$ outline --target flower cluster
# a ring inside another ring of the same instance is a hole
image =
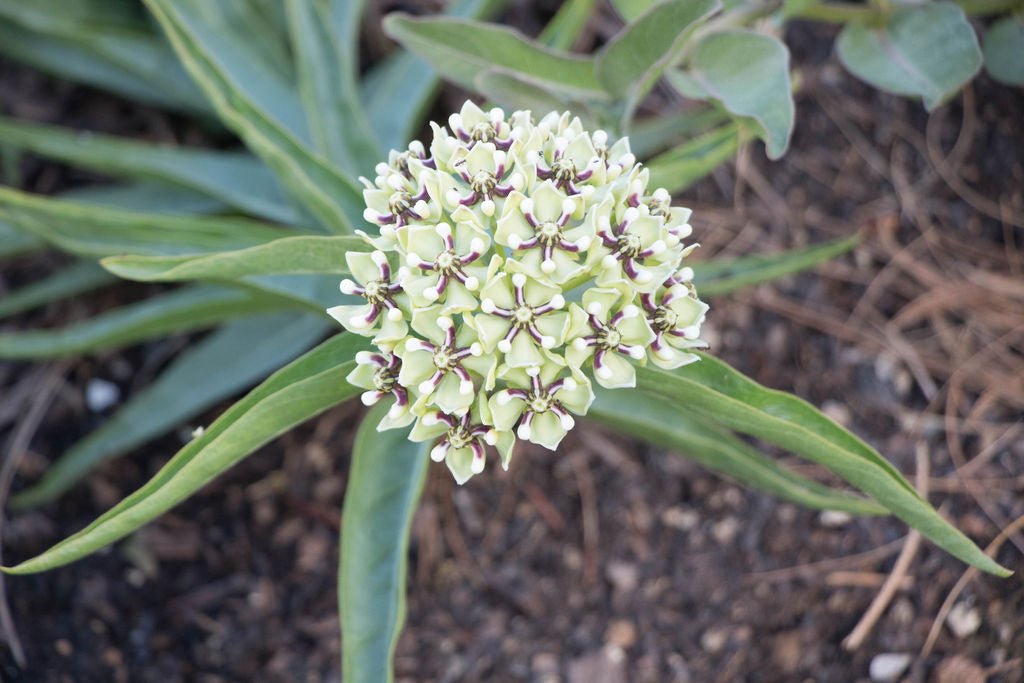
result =
[[[371,337],[377,352],[361,352],[349,381],[366,390],[362,400],[369,405],[392,397],[393,403],[378,430],[414,425],[409,438],[434,441],[431,458],[445,461],[460,484],[484,468],[486,446],[496,446],[506,469],[517,437],[554,449],[574,424],[573,415],[585,415],[594,397],[591,380],[609,389],[635,386],[634,364],[650,362],[670,369],[699,359],[688,350],[704,346],[698,335],[708,307],[697,298],[691,269],[680,264],[696,244],[687,245],[689,209],[671,206],[669,193],[663,188],[648,190],[648,170],[636,162],[625,138],[611,144],[605,131],[586,132],[577,118],[553,112],[536,122],[529,111],[482,110],[469,101],[443,127],[434,123],[431,146],[415,142],[377,166],[375,180],[364,179],[365,219],[378,228],[361,234],[373,251],[346,254],[352,278],[341,281],[341,291],[364,301],[328,310],[349,331]]]

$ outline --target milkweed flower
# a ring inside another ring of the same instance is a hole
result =
[[[698,336],[707,310],[693,284],[693,270],[682,263],[697,244],[685,242],[692,232],[689,209],[673,205],[665,188],[649,187],[649,171],[636,161],[625,138],[612,141],[604,130],[589,132],[572,114],[552,112],[538,119],[530,111],[483,110],[469,101],[443,125],[431,122],[431,143],[412,142],[404,151],[393,151],[376,168],[373,180],[363,178],[367,228],[358,231],[372,250],[346,255],[350,277],[341,282],[342,293],[365,301],[338,305],[328,312],[351,332],[372,338],[376,351],[359,353],[348,382],[364,389],[363,403],[392,402],[378,430],[412,426],[410,440],[430,442],[430,457],[445,461],[459,484],[485,469],[488,449],[496,448],[506,469],[516,441],[529,441],[554,450],[594,401],[592,381],[612,390],[636,386],[635,366],[649,362],[671,369],[699,359],[691,350],[707,346]]]

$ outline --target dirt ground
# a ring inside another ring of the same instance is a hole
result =
[[[441,466],[433,467],[414,527],[409,572],[409,614],[395,659],[401,681],[567,681],[571,683],[866,680],[882,654],[910,655],[906,680],[948,683],[1024,680],[1024,585],[1021,578],[976,577],[952,594],[965,566],[925,542],[911,555],[892,602],[851,652],[841,644],[868,609],[908,543],[907,528],[891,518],[857,519],[799,508],[719,478],[681,458],[583,422],[557,453],[521,447],[508,474],[493,467],[460,489]],[[863,246],[816,271],[712,300],[707,332],[714,352],[763,384],[801,395],[859,434],[910,476],[927,464],[918,484],[948,518],[983,546],[1024,514],[1024,130],[1024,95],[981,77],[961,96],[929,117],[916,103],[875,92],[850,78],[830,55],[829,30],[798,27],[788,37],[801,78],[793,149],[778,163],[768,162],[757,143],[680,198],[692,208],[702,258],[791,248],[862,231]],[[0,679],[7,681],[337,681],[340,642],[334,585],[339,523],[351,441],[361,407],[346,404],[274,442],[126,542],[63,569],[6,581],[7,600],[29,664],[21,669],[8,649],[0,649]],[[188,341],[174,338],[49,365],[0,363],[0,448],[8,448],[37,403],[43,412],[17,473],[15,488],[35,480],[48,463],[104,419],[85,408],[84,387],[91,377],[112,381],[130,398]],[[155,139],[204,139],[182,121],[0,62],[0,109],[24,117]],[[181,444],[181,435],[172,435],[101,469],[60,501],[6,520],[3,559],[25,558],[77,530],[146,480]],[[0,323],[3,330],[59,325],[152,291],[136,285],[118,285],[90,298],[59,304]],[[47,193],[96,179],[30,158],[22,163],[24,188]],[[0,264],[0,293],[51,271],[61,259],[45,256]],[[999,562],[1020,570],[1024,533],[1000,539]],[[921,651],[946,598],[955,604],[928,653]],[[829,480],[819,469],[801,464],[801,471]]]

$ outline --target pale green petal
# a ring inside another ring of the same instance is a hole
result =
[[[466,156],[466,169],[470,177],[472,177],[481,172],[485,172],[493,174],[496,170],[496,166],[494,162],[493,151],[488,143],[477,143],[473,147]]]
[[[364,252],[354,252],[350,251],[345,253],[345,259],[350,271],[355,279],[361,284],[363,284],[380,278],[380,267],[374,262],[370,253]]]
[[[562,426],[559,417],[550,411],[535,414],[530,426],[531,428],[530,441],[543,446],[551,450],[555,450],[567,432]]]
[[[438,422],[431,425],[424,424],[423,418],[417,420],[409,435],[409,439],[416,442],[420,442],[432,440],[446,433],[448,429],[447,425],[442,422]]]
[[[441,311],[442,307],[438,304],[416,308],[413,313],[411,323],[411,328],[421,336],[427,339],[436,346],[443,346],[446,340],[446,330],[438,325],[438,318],[442,315]]]
[[[709,308],[707,304],[689,296],[683,296],[670,301],[667,307],[677,314],[677,318],[676,327],[687,327],[695,324],[702,319]]]
[[[450,315],[456,313],[473,311],[479,309],[479,300],[475,293],[471,292],[460,282],[454,280],[450,280],[444,294],[444,301],[440,312],[445,315]]]
[[[462,106],[459,113],[462,120],[463,129],[469,133],[478,123],[488,123],[490,121],[486,113],[477,105],[471,100],[466,100]]]
[[[669,359],[664,359],[653,353],[648,354],[651,361],[656,365],[664,369],[674,369],[700,360],[700,357],[694,354],[676,350],[673,347],[673,356]]]
[[[578,415],[585,415],[587,412],[595,397],[589,379],[580,372],[573,372],[573,378],[577,385],[573,391],[563,390],[557,392],[555,398],[567,409],[571,412]]]
[[[433,375],[436,370],[431,352],[422,350],[406,351],[403,343],[402,348],[397,348],[396,352],[402,359],[402,366],[399,372],[399,383],[406,387],[418,387],[419,384]]]
[[[389,201],[392,191],[379,189],[364,189],[363,192],[364,201],[368,208],[379,214],[390,215]]]
[[[346,377],[346,381],[355,386],[368,390],[375,389],[374,378],[376,374],[377,366],[370,363],[361,363]]]
[[[474,225],[475,222],[465,221],[456,224],[454,230],[455,252],[459,255],[467,255],[472,251],[471,246],[474,239],[478,239],[483,242],[483,247],[480,253],[485,253],[490,246],[491,242],[489,234]]]
[[[528,279],[524,289],[525,300],[530,306],[537,307],[550,302],[553,297],[561,293],[561,289],[556,286],[544,283],[535,279]]]
[[[407,231],[406,246],[407,252],[414,253],[424,260],[432,262],[440,254],[446,250],[446,246],[433,225],[411,225]]]
[[[511,327],[511,323],[504,319],[496,316],[484,314],[476,314],[469,319],[479,337],[481,345],[484,347],[485,352],[492,353],[498,341],[506,335]]]
[[[495,240],[499,243],[505,246],[510,246],[509,239],[511,235],[516,235],[521,243],[534,237],[535,231],[518,209],[508,210],[509,202],[502,218],[498,220],[495,235]]]
[[[512,367],[527,367],[540,365],[545,359],[530,336],[524,332],[520,332],[512,341],[510,350],[505,357],[507,364]]]
[[[400,319],[396,321],[392,320],[387,316],[387,312],[383,312],[380,317],[380,329],[373,339],[374,344],[379,346],[384,345],[391,345],[405,338],[408,334],[408,325],[404,319]]]
[[[592,356],[594,352],[594,347],[590,346],[581,350],[570,344],[565,347],[565,360],[570,367],[576,369],[581,369],[584,365]]]
[[[473,457],[473,450],[467,447],[462,448],[449,448],[445,461],[457,484],[462,485],[473,476],[471,465]]]
[[[631,363],[618,354],[609,352],[604,355],[604,367],[607,367],[611,372],[611,376],[607,378],[603,378],[595,371],[594,375],[598,383],[608,389],[621,388],[631,388],[635,386],[635,369]]]
[[[570,303],[568,312],[570,316],[569,328],[567,334],[567,342],[575,338],[589,336],[594,332],[589,324],[589,316],[580,306],[575,303]]]
[[[531,197],[534,203],[533,212],[534,217],[540,222],[551,221],[557,221],[561,216],[563,200],[567,197],[548,179],[532,192]]]
[[[434,391],[431,401],[447,414],[461,414],[470,407],[475,396],[475,390],[465,395],[460,390],[461,381],[454,372],[448,372]]]
[[[495,386],[496,378],[497,356],[492,353],[486,353],[477,357],[469,356],[462,360],[462,364],[467,370],[479,376],[483,381],[483,390],[490,390]]]
[[[435,302],[426,298],[423,293],[428,288],[437,286],[438,278],[437,274],[432,272],[428,272],[423,275],[412,274],[402,282],[403,287],[415,307],[427,307],[433,305]]]
[[[511,430],[521,415],[525,406],[525,401],[518,398],[513,398],[503,405],[501,403],[499,399],[503,396],[503,392],[498,392],[490,398],[488,403],[491,413],[492,423],[494,427],[500,431],[506,431]]]
[[[564,156],[572,160],[578,172],[582,172],[586,169],[587,165],[596,155],[596,151],[593,146],[590,136],[586,134],[581,134],[571,140],[565,151]]]
[[[641,216],[628,224],[627,228],[627,232],[640,238],[640,242],[645,249],[650,246],[657,240],[662,239],[663,231],[663,223],[657,217],[647,216]]]
[[[560,311],[555,311],[536,318],[536,325],[539,331],[545,336],[553,337],[556,341],[555,348],[562,345],[565,341],[569,326],[570,320],[568,313]]]
[[[401,415],[393,419],[387,412],[376,427],[377,431],[384,431],[392,429],[402,428],[406,427],[413,422],[416,418],[415,414],[408,410]]]
[[[623,343],[647,347],[655,340],[656,336],[650,327],[646,319],[643,315],[632,318],[623,320],[618,324],[616,328],[622,336]]]
[[[481,300],[489,298],[498,306],[505,309],[512,309],[515,305],[514,294],[508,273],[502,272],[494,276],[482,289],[480,295]]]
[[[582,297],[583,309],[589,313],[593,304],[597,304],[600,308],[600,312],[596,313],[597,318],[603,321],[609,320],[612,316],[610,314],[617,306],[623,294],[617,289],[605,287],[606,288],[592,288],[585,291]]]
[[[367,303],[360,305],[341,305],[330,308],[326,310],[327,314],[336,320],[348,330],[357,334],[365,336],[371,336],[375,333],[379,320],[367,327],[360,327],[351,325],[353,318],[364,318],[372,312],[372,305]]]
[[[507,471],[508,469],[516,439],[513,433],[509,431],[499,431],[497,435],[497,441],[495,446],[500,455],[502,468]]]

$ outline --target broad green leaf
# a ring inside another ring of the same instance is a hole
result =
[[[131,89],[140,91],[149,101],[199,112],[208,110],[201,95],[189,79],[164,40],[145,30],[142,25],[111,19],[116,15],[97,16],[94,9],[80,8],[78,14],[68,11],[70,6],[63,0],[41,0],[30,2],[19,0],[0,0],[0,17],[18,25],[22,30],[31,32],[31,42],[42,41],[46,50],[56,50],[58,54],[42,55],[39,45],[25,45],[25,36],[14,36],[13,56],[27,52],[63,71],[81,74],[113,76],[112,80],[117,84],[132,83]],[[83,63],[63,64],[58,57],[80,59]],[[4,50],[8,54],[8,40],[3,40]],[[103,81],[94,84],[104,87]]]
[[[1018,14],[1002,18],[992,24],[983,39],[983,51],[985,68],[993,78],[1006,84],[1024,87],[1024,15]]]
[[[57,357],[103,349],[117,348],[173,333],[187,332],[210,327],[224,320],[285,307],[279,299],[268,297],[257,297],[238,289],[207,286],[189,286],[117,308],[65,328],[6,333],[0,333],[0,359],[35,359]]]
[[[887,514],[887,509],[872,501],[833,490],[779,465],[731,434],[697,420],[672,403],[639,392],[624,401],[612,391],[595,386],[596,399],[587,416],[626,434],[678,452],[706,467],[732,477],[755,488],[809,507],[845,511],[854,514]]]
[[[67,267],[46,278],[5,294],[0,300],[0,319],[47,304],[54,301],[96,289],[117,280],[93,261],[81,261]]]
[[[361,192],[351,180],[341,174],[306,146],[304,137],[295,132],[297,126],[306,127],[303,112],[297,96],[287,85],[278,83],[272,88],[247,64],[233,42],[223,39],[196,11],[194,0],[144,0],[167,34],[181,59],[227,125],[243,139],[251,150],[265,160],[281,181],[326,228],[335,233],[351,233],[354,225],[362,224],[363,202]],[[291,121],[297,111],[301,122]]]
[[[231,208],[219,201],[184,188],[153,181],[144,181],[126,184],[95,185],[68,190],[56,196],[61,200],[87,206],[116,209],[137,213],[165,216],[189,216],[222,214],[231,212]]]
[[[91,133],[77,133],[61,127],[36,124],[0,117],[0,143],[93,170],[129,178],[145,178],[183,187],[218,200],[235,209],[282,223],[297,223],[301,217],[288,202],[273,175],[258,159],[246,153],[205,150],[166,146]]]
[[[507,70],[523,80],[574,98],[608,99],[595,75],[593,60],[554,50],[533,42],[511,29],[498,25],[462,20],[433,17],[414,18],[394,12],[384,19],[384,27],[387,34],[431,63],[441,76],[469,88],[474,87],[474,80],[480,72],[495,68]]]
[[[141,214],[62,201],[24,193],[0,187],[0,218],[65,250],[83,256],[105,256],[115,254],[188,254],[244,248],[295,234],[253,221],[229,218],[205,218]]]
[[[943,519],[916,491],[895,468],[868,445],[802,400],[787,393],[766,389],[714,357],[700,353],[701,360],[672,372],[649,367],[637,368],[637,386],[643,391],[736,431],[758,437],[824,466],[871,497],[943,549],[964,561],[990,573],[1004,576],[1010,573],[986,555],[969,539]]]
[[[650,186],[655,187],[663,187],[673,194],[684,190],[704,177],[720,165],[733,158],[740,144],[742,133],[737,124],[731,123],[693,139],[650,160],[646,165],[650,170]]]
[[[343,508],[338,590],[342,637],[342,678],[347,683],[373,683],[393,680],[392,658],[405,618],[406,567],[412,518],[421,494],[430,460],[427,454],[430,443],[415,443],[408,440],[408,429],[377,432],[375,427],[388,408],[378,404],[364,419],[356,436]]]
[[[150,384],[125,403],[99,427],[66,451],[46,472],[40,481],[11,498],[12,508],[21,509],[52,500],[67,490],[99,464],[127,453],[192,419],[208,408],[261,380],[314,345],[332,325],[324,318],[308,315],[284,313],[256,316],[226,324],[180,355]]]
[[[596,0],[567,0],[562,5],[537,38],[538,42],[554,49],[565,50],[571,50],[591,17]]]
[[[619,99],[624,100],[625,108],[623,120],[627,122],[632,118],[633,111],[643,97],[659,79],[678,54],[697,26],[721,6],[720,0],[668,0],[654,6],[632,23],[623,28],[597,55],[596,73],[605,89]]]
[[[536,112],[560,111],[568,109],[580,117],[585,127],[592,127],[594,119],[585,103],[562,97],[544,88],[532,81],[524,79],[517,73],[502,69],[490,69],[477,75],[474,88],[489,100],[509,110],[526,109]]]
[[[681,137],[703,134],[712,128],[726,122],[731,118],[720,107],[703,107],[694,109],[660,115],[633,122],[629,132],[630,150],[640,159],[648,159],[653,154],[673,145]]]
[[[362,100],[372,126],[385,149],[404,149],[422,127],[424,118],[440,87],[440,82],[428,64],[408,51],[398,50],[378,63],[367,73],[362,86]],[[505,4],[504,0],[453,0],[447,5],[445,14],[454,17],[484,19]],[[396,106],[395,102],[401,102],[402,106]]]
[[[982,55],[974,31],[960,8],[949,2],[933,2],[902,8],[894,12],[885,26],[876,29],[859,22],[848,23],[837,38],[836,47],[840,60],[853,74],[876,87],[896,94],[922,97],[926,109],[932,110],[977,74],[982,65]]]
[[[358,82],[358,27],[364,4],[364,0],[286,0],[299,91],[316,149],[346,173],[357,176],[375,165],[383,156],[375,141],[375,135],[367,121],[359,99]]]
[[[187,5],[219,34],[226,36],[252,61],[256,62],[259,71],[275,73],[288,83],[292,83],[295,75],[292,66],[286,23],[281,21],[280,12],[266,12],[259,4],[265,4],[265,0],[258,2],[251,0],[186,0]]]
[[[360,392],[344,380],[354,367],[353,353],[365,347],[365,340],[348,335],[337,335],[275,373],[229,409],[180,451],[148,482],[81,531],[55,545],[40,555],[3,570],[12,574],[29,574],[70,563],[122,538],[176,505],[242,459],[278,435]]]
[[[635,21],[658,2],[658,0],[612,0],[612,4],[626,23],[631,23]]]
[[[805,270],[849,251],[860,243],[862,237],[859,233],[850,237],[799,249],[772,254],[757,255],[730,260],[707,261],[694,264],[695,276],[694,281],[701,296],[706,297],[721,295],[752,285],[773,280]]]
[[[793,126],[795,108],[789,76],[789,52],[785,45],[776,38],[751,31],[729,30],[709,34],[701,38],[695,47],[689,62],[689,74],[714,98],[721,101],[724,107],[733,114],[754,119],[759,124],[758,136],[765,140],[768,156],[773,159],[779,158],[787,149]]]
[[[264,275],[303,274],[349,274],[344,255],[350,251],[367,251],[371,248],[361,238],[336,236],[297,236],[284,238],[253,247],[234,251],[188,256],[112,256],[102,260],[103,267],[122,278],[145,281],[173,281],[206,279],[231,280]]]

